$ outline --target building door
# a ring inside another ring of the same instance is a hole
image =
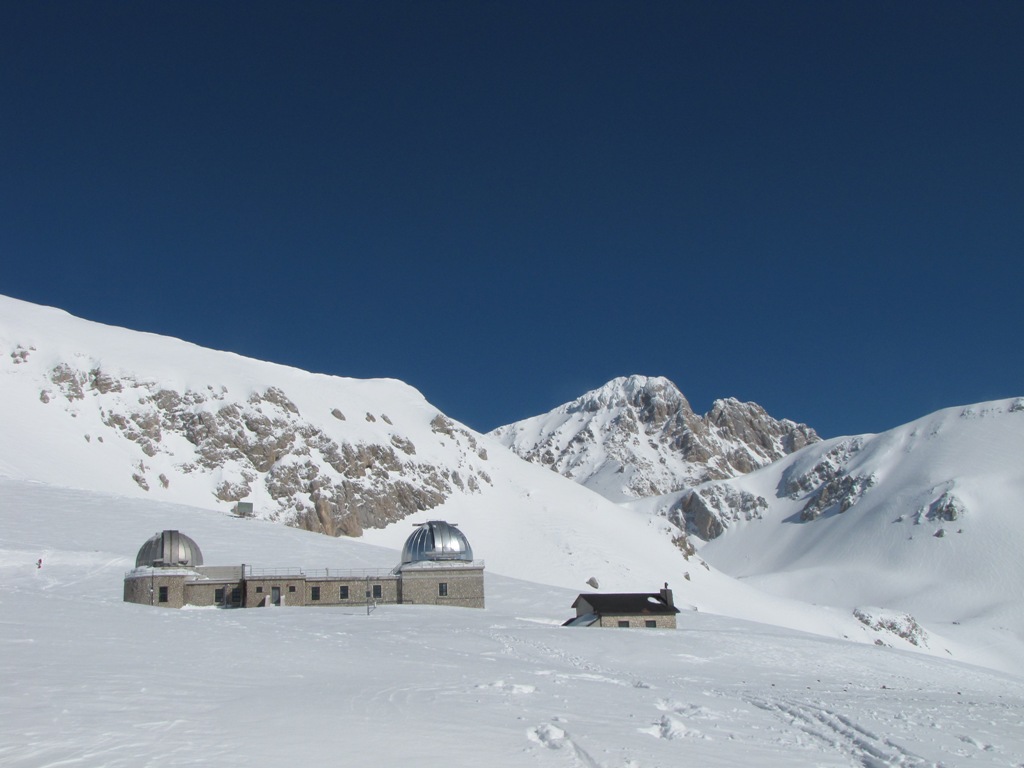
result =
[[[275,586],[271,588],[271,603],[276,606],[280,606],[281,596],[281,591],[279,586]]]

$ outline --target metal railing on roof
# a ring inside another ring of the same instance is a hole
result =
[[[325,568],[323,569],[310,569],[305,571],[305,574],[308,579],[331,579],[340,578],[351,579],[382,578],[395,577],[397,573],[392,569],[351,569]]]
[[[277,578],[300,577],[308,579],[329,579],[333,578],[344,579],[386,578],[395,575],[392,569],[348,569],[336,568],[308,569],[295,567],[291,568],[256,568],[246,565],[245,570],[245,578]]]

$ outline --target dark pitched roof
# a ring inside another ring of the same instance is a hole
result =
[[[593,609],[596,613],[606,615],[642,614],[672,614],[679,613],[679,609],[666,603],[660,593],[581,593],[570,607],[577,608],[580,600],[585,600]]]

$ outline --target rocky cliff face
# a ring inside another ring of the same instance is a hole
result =
[[[542,464],[618,502],[664,494],[711,480],[733,477],[753,471],[820,439],[814,430],[802,424],[772,418],[759,405],[731,399],[716,400],[708,414],[698,416],[678,388],[666,378],[633,376],[612,381],[546,414],[499,428],[490,433],[527,461]]]

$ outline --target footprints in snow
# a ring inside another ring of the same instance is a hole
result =
[[[660,699],[656,704],[656,708],[666,713],[650,727],[638,729],[641,733],[645,733],[658,738],[670,740],[686,738],[692,738],[708,740],[712,737],[706,735],[701,731],[688,725],[683,718],[691,719],[718,719],[718,715],[704,707],[696,705],[686,705],[667,699]]]
[[[645,733],[655,737],[670,740],[685,738],[710,739],[697,729],[690,728],[682,721],[669,715],[663,715],[657,723],[651,727],[638,729],[641,733]]]
[[[527,738],[532,742],[552,750],[566,750],[575,760],[576,764],[588,768],[600,768],[599,763],[592,758],[565,730],[558,726],[550,723],[545,723],[527,730]]]
[[[494,682],[486,684],[477,684],[476,689],[493,690],[505,693],[509,693],[518,695],[523,694],[530,694],[536,692],[536,687],[531,685],[509,683],[503,680],[499,680]]]

